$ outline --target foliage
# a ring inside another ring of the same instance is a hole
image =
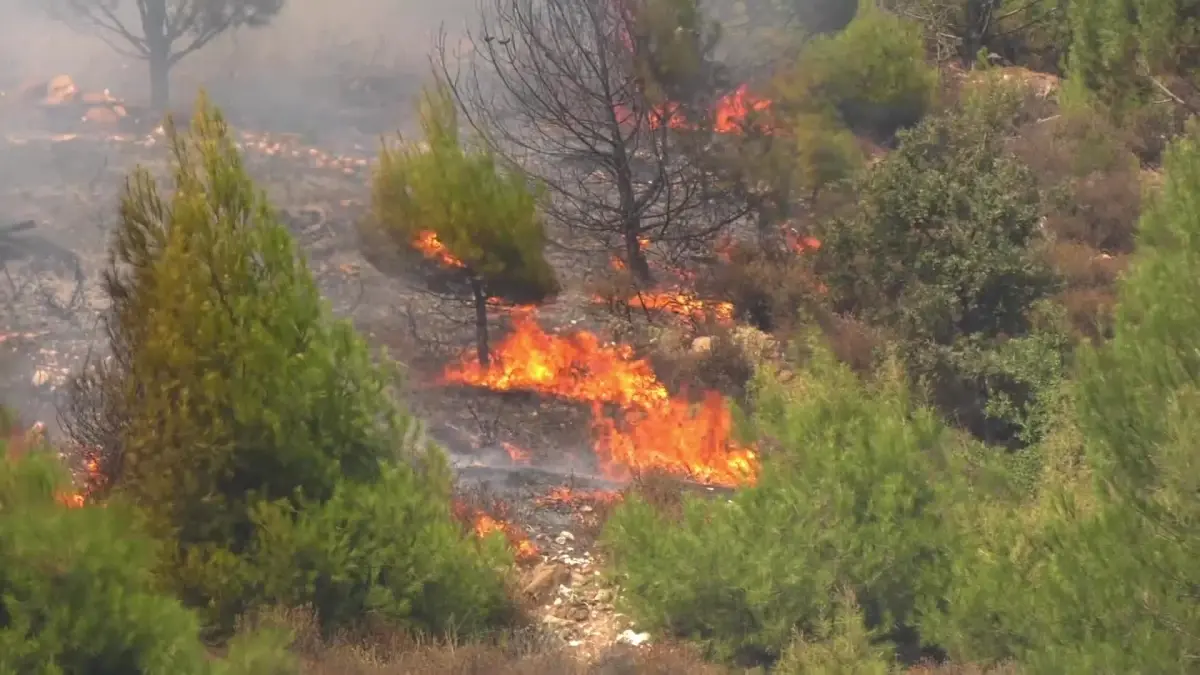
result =
[[[1194,590],[1197,533],[1195,444],[1200,432],[1191,412],[1196,404],[1200,367],[1193,346],[1200,320],[1189,299],[1200,289],[1192,271],[1200,260],[1196,195],[1200,193],[1200,145],[1188,138],[1168,154],[1165,189],[1142,219],[1135,262],[1122,286],[1112,341],[1081,352],[1073,406],[1095,491],[1086,500],[1048,480],[1042,489],[1055,501],[1055,507],[1033,523],[1014,517],[1003,532],[992,532],[962,550],[968,553],[956,568],[962,577],[948,597],[946,623],[936,629],[955,656],[995,659],[1015,656],[1030,673],[1093,672],[1185,672],[1193,668],[1200,620]],[[1037,592],[1009,593],[1016,583]]]
[[[835,114],[852,130],[885,138],[897,130],[916,123],[931,105],[937,83],[937,71],[924,62],[919,29],[911,23],[867,5],[842,33],[812,39],[794,65],[781,71],[776,82],[778,104],[783,110],[797,114]]]
[[[1192,0],[1101,0],[1087,3],[1071,3],[1069,10],[1071,38],[1068,62],[1069,74],[1093,94],[1119,119],[1167,92],[1174,98],[1184,101],[1189,112],[1195,113],[1197,80],[1194,74],[1198,64],[1197,48],[1200,44],[1200,20],[1197,16],[1197,4]]]
[[[539,193],[531,189],[524,173],[501,170],[493,153],[463,148],[453,94],[440,82],[425,92],[419,111],[426,144],[382,149],[373,185],[374,216],[379,226],[407,246],[422,231],[432,231],[453,256],[463,263],[470,274],[480,276],[486,285],[511,297],[514,293],[526,301],[541,299],[558,290],[553,270],[543,256],[545,237],[538,209]]]
[[[135,172],[126,189],[104,284],[112,305],[107,318],[114,358],[92,364],[89,376],[102,379],[107,399],[76,401],[76,419],[91,413],[113,416],[107,428],[117,429],[116,446],[104,449],[101,469],[117,493],[146,511],[153,534],[173,542],[163,570],[188,604],[207,607],[225,626],[250,598],[241,583],[242,555],[253,536],[251,513],[259,500],[297,499],[307,503],[328,500],[340,480],[365,483],[379,478],[381,466],[406,453],[423,457],[435,452],[415,442],[415,422],[398,410],[389,391],[394,374],[373,364],[367,347],[348,322],[333,320],[288,233],[244,171],[221,116],[201,100],[190,133],[172,134],[174,194],[163,198],[146,170]]]
[[[403,467],[388,467],[379,481],[365,487],[344,481],[327,503],[298,507],[285,501],[260,504],[253,515],[258,534],[252,554],[265,602],[290,607],[312,607],[326,636],[371,617],[395,628],[422,634],[470,634],[502,623],[512,617],[502,573],[498,571],[513,563],[502,537],[486,539],[481,556],[478,545],[451,516],[449,505],[450,476],[421,477]],[[440,499],[430,499],[430,491],[436,491]]]
[[[874,644],[875,637],[865,626],[861,611],[852,594],[846,593],[835,607],[832,619],[818,629],[814,641],[800,636],[790,644],[773,671],[781,675],[889,675],[900,672],[896,665],[893,650],[887,645]]]
[[[954,544],[952,505],[960,486],[954,453],[955,438],[933,414],[914,405],[896,376],[884,377],[870,392],[847,370],[818,349],[808,369],[787,388],[762,375],[756,397],[753,427],[776,448],[758,483],[726,500],[686,499],[679,521],[665,517],[643,501],[632,499],[615,511],[603,537],[621,578],[628,609],[641,626],[696,640],[717,656],[742,660],[777,660],[796,631],[811,638],[838,616],[839,588],[849,589],[860,599],[866,627],[885,636],[914,623],[919,598],[938,595],[948,553]]]
[[[714,57],[714,51],[721,38],[720,24],[708,18],[698,5],[697,0],[635,0],[628,3],[632,17],[631,41],[637,58],[637,69],[650,98],[660,103],[688,104],[712,94],[725,84],[726,77],[722,65]]]
[[[1041,253],[1040,196],[1032,174],[1006,150],[1016,98],[1001,90],[988,89],[952,110],[929,119],[900,137],[899,147],[864,176],[858,188],[859,204],[854,216],[830,223],[821,235],[823,245],[818,254],[819,269],[836,308],[882,328],[897,340],[911,376],[924,381],[945,413],[986,440],[1004,442],[1037,437],[1036,400],[1061,377],[1063,340],[1052,312],[1040,310],[1057,285]]]
[[[18,459],[8,457],[0,440],[0,673],[94,674],[241,674],[281,672],[290,667],[277,635],[244,635],[225,661],[213,660],[200,640],[198,619],[171,597],[161,594],[155,585],[156,545],[140,528],[137,515],[118,504],[102,507],[66,508],[61,497],[71,489],[64,472],[44,450]]]

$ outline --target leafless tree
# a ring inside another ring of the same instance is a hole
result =
[[[240,27],[266,25],[282,8],[285,0],[51,0],[48,6],[52,15],[73,27],[94,32],[120,54],[147,61],[149,69],[152,105],[159,111],[165,111],[169,103],[169,73],[171,68],[188,55],[202,48],[223,32]],[[136,8],[136,17],[131,11]]]
[[[642,76],[648,46],[640,38],[636,19],[641,4],[652,0],[486,0],[479,28],[455,48],[442,36],[435,53],[435,67],[450,85],[467,122],[499,157],[521,168],[549,190],[547,216],[601,246],[620,249],[628,268],[640,281],[649,281],[652,273],[641,240],[648,240],[668,251],[679,251],[710,238],[740,215],[737,207],[713,198],[707,173],[687,160],[679,144],[703,142],[705,121],[684,117],[679,107],[653,99]]]

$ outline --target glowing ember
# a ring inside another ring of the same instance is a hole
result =
[[[454,505],[455,515],[462,521],[468,524],[477,537],[483,538],[493,533],[498,532],[503,535],[514,552],[518,561],[528,561],[538,558],[540,553],[537,547],[523,530],[514,524],[488,514],[478,509],[474,509],[457,500]]]
[[[593,333],[581,332],[566,336],[547,335],[528,315],[518,314],[513,316],[513,331],[495,348],[493,362],[486,370],[472,358],[466,356],[459,365],[451,367],[444,375],[444,381],[500,391],[532,391],[582,402],[609,402],[624,406],[648,406],[667,400],[668,393],[647,361],[635,358],[631,347],[620,345],[603,345]]]
[[[693,407],[686,401],[673,399],[660,406],[641,411],[626,411],[624,430],[612,419],[596,412],[593,425],[598,439],[596,449],[604,472],[612,478],[629,478],[633,473],[653,469],[688,477],[701,482],[733,486],[756,482],[758,470],[758,457],[752,449],[738,447],[731,442],[732,415],[717,392],[708,392],[700,405]]]
[[[527,450],[508,442],[502,442],[502,446],[509,456],[513,464],[529,464],[531,457],[531,453]]]
[[[450,267],[464,267],[464,263],[452,255],[443,243],[439,239],[436,233],[431,231],[420,231],[413,243],[413,248],[419,251],[428,259],[433,260]]]

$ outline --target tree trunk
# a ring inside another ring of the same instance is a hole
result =
[[[170,98],[169,83],[169,73],[170,69],[169,52],[164,50],[152,50],[148,59],[150,79],[151,107],[158,113],[164,114],[168,111]]]
[[[487,297],[482,280],[477,276],[471,276],[471,287],[475,304],[476,343],[478,363],[486,370],[490,366],[490,353],[488,329],[487,304]]]
[[[648,283],[652,281],[652,274],[645,254],[641,247],[637,229],[630,227],[626,227],[624,233],[627,266],[630,271],[639,282]]]

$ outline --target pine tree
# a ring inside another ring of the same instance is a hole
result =
[[[146,512],[152,534],[172,543],[164,570],[188,603],[219,607],[224,620],[245,600],[240,559],[255,535],[250,512],[259,501],[280,499],[309,503],[327,500],[341,481],[374,481],[384,464],[412,447],[413,420],[399,411],[389,392],[396,374],[373,364],[368,347],[348,322],[333,320],[289,234],[246,173],[222,116],[201,98],[189,132],[170,129],[173,192],[167,197],[144,168],[131,175],[124,192],[104,286],[112,304],[106,319],[112,358],[91,363],[77,380],[65,421],[78,442],[94,447],[100,457],[100,468],[113,492]]]
[[[465,148],[460,135],[455,101],[449,89],[440,82],[425,92],[418,110],[425,139],[424,146],[412,145],[382,149],[374,184],[374,223],[403,245],[409,244],[423,231],[433,232],[459,265],[468,284],[475,311],[478,361],[485,366],[489,360],[487,301],[493,297],[517,297],[526,301],[538,301],[558,290],[553,270],[543,255],[545,237],[538,209],[538,195],[521,172],[502,170],[490,152]]]

